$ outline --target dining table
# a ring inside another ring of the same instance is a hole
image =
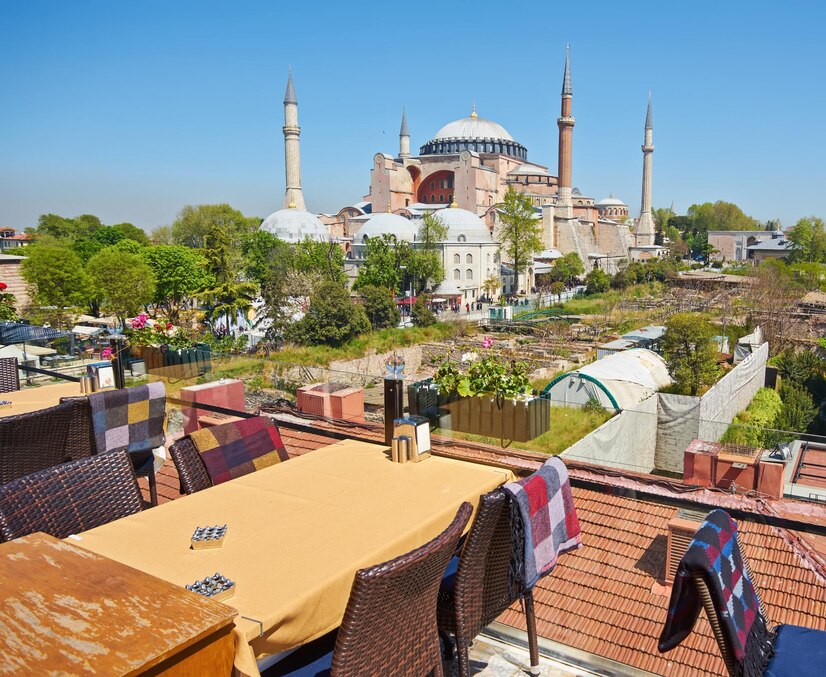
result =
[[[0,404],[0,417],[3,417],[33,412],[59,404],[62,397],[76,397],[81,395],[80,383],[72,381],[62,381],[57,383],[27,388],[10,392],[0,393],[0,402],[6,401],[12,404]]]
[[[217,573],[234,582],[232,596],[222,601],[238,611],[235,621],[235,668],[241,675],[259,675],[257,660],[302,645],[339,627],[357,570],[397,557],[427,542],[446,528],[464,500],[476,506],[479,496],[514,478],[508,469],[434,456],[415,463],[392,462],[387,446],[345,439],[328,446],[68,538],[74,544],[183,587]],[[190,542],[196,527],[227,526],[221,547],[193,550]]]

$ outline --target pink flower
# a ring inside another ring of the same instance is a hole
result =
[[[101,355],[102,359],[110,359],[112,355],[112,349],[107,347],[101,351]]]
[[[485,336],[482,342],[482,346],[484,349],[488,349],[492,347],[493,345],[493,339],[489,336]]]
[[[3,282],[0,282],[0,292],[5,291],[7,288],[7,284]]]
[[[173,328],[173,324],[171,323],[167,323],[165,326],[166,330],[168,331],[172,329]]]

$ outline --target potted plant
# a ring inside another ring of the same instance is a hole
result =
[[[194,341],[183,329],[162,321],[151,324],[147,315],[143,313],[128,321],[128,327],[125,332],[129,339],[129,345],[133,357],[144,359],[146,371],[175,378],[191,378],[211,370],[211,352],[208,345]]]
[[[521,361],[503,361],[491,355],[481,357],[474,350],[462,356],[462,366],[447,360],[437,370],[433,379],[412,384],[408,389],[410,412],[428,416],[437,427],[509,440],[526,441],[534,438],[548,430],[550,421],[549,402],[532,394],[527,374],[527,364]],[[492,348],[493,340],[487,336],[481,345],[485,349]]]

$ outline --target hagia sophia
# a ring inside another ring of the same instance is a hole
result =
[[[566,50],[559,118],[558,169],[556,177],[544,166],[528,161],[528,149],[513,138],[502,125],[479,116],[474,105],[469,116],[446,124],[412,156],[410,149],[410,135],[406,113],[402,113],[398,154],[376,153],[370,173],[370,191],[362,200],[341,208],[336,214],[313,214],[305,209],[300,173],[298,106],[291,72],[284,97],[286,190],[283,207],[263,220],[261,228],[290,243],[306,238],[337,241],[346,251],[348,274],[353,280],[364,259],[367,239],[387,233],[415,244],[420,219],[426,212],[435,212],[448,228],[447,239],[441,244],[445,278],[433,292],[465,303],[483,295],[484,281],[492,276],[501,280],[503,294],[516,293],[534,288],[541,274],[550,270],[554,260],[569,252],[577,252],[588,271],[596,266],[612,274],[624,262],[659,256],[663,248],[654,242],[655,227],[651,212],[653,133],[651,102],[649,98],[644,131],[642,197],[639,218],[630,220],[628,205],[613,195],[599,201],[582,194],[572,183],[573,131],[573,92],[569,54]],[[517,280],[501,257],[496,235],[499,210],[509,187],[530,197],[541,225],[544,250],[535,255],[533,263]]]

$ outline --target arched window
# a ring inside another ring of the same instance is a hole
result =
[[[472,269],[468,268],[466,271],[466,280],[472,280],[473,278],[473,273]]]
[[[444,196],[445,195],[441,194],[439,196],[439,202],[442,203],[444,202]]]
[[[452,197],[454,197],[450,194],[448,194],[447,202],[452,203]]]
[[[453,260],[454,264],[459,264],[460,262],[460,256],[457,252],[456,254],[454,254]]]
[[[461,274],[459,269],[455,269],[453,273],[453,279],[456,281],[460,280],[460,278]]]
[[[473,262],[473,255],[468,253],[466,256],[466,263],[468,264],[472,264]]]
[[[466,237],[464,234],[460,234],[457,238],[457,241],[460,242],[464,242],[466,241]]]
[[[486,255],[486,262],[489,263],[491,262],[491,254],[489,251]]]

